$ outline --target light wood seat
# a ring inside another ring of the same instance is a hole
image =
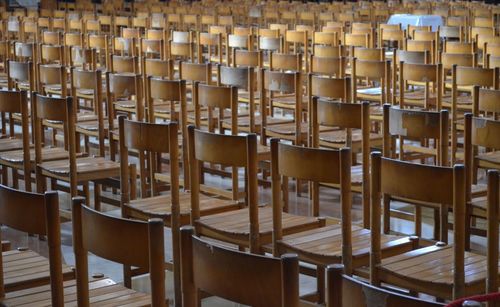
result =
[[[32,288],[32,287],[48,283],[50,278],[49,259],[31,250],[13,250],[2,253],[3,262],[4,286],[6,292],[19,291],[17,290]],[[62,265],[63,280],[73,279],[75,274],[73,268],[67,265]]]
[[[95,180],[100,179],[104,179],[113,176],[118,176],[120,167],[118,163],[101,157],[82,157],[76,159],[76,170],[71,170],[67,160],[63,160],[44,162],[38,165],[44,175],[52,174],[60,178],[64,178],[69,179],[70,173],[76,171],[76,175],[80,176],[81,180],[85,180],[86,176],[92,174],[92,176]]]
[[[289,252],[295,252],[299,254],[301,259],[308,262],[325,264],[328,263],[341,263],[342,257],[342,227],[338,219],[339,224],[319,228],[285,236],[280,241],[278,249]],[[367,264],[369,259],[370,239],[371,234],[370,230],[353,224],[351,229],[352,235],[352,264],[354,268],[358,268]],[[395,235],[384,235],[382,239],[382,246],[384,256],[389,256],[398,250],[401,251],[401,247],[406,245],[409,250],[415,244],[410,237],[403,237]]]
[[[47,162],[48,161],[62,160],[67,158],[69,152],[63,148],[59,147],[43,147],[41,150],[44,157],[43,161]],[[6,163],[15,164],[19,164],[23,163],[24,159],[24,151],[22,150],[7,151],[9,152],[0,153],[0,159]],[[35,162],[35,148],[29,150],[30,162]],[[84,153],[80,153],[79,156],[85,155]]]
[[[247,221],[249,213],[249,209],[245,208],[236,211],[232,211],[213,215],[203,216],[198,220],[198,224],[203,225],[203,229],[200,233],[216,237],[219,235],[224,237],[226,241],[235,244],[244,245],[250,234],[250,226]],[[283,231],[285,235],[298,232],[304,229],[317,228],[322,222],[315,217],[300,216],[283,213]],[[273,215],[271,206],[261,206],[258,210],[259,235],[261,244],[266,244],[271,243],[271,238],[273,227]]]
[[[99,279],[93,278],[89,281],[89,294],[92,305],[105,305],[116,306],[130,304],[141,306],[147,306],[151,305],[151,296],[145,293],[141,293],[125,287],[108,278],[103,278]],[[42,286],[26,290],[13,292],[7,294],[3,302],[7,306],[25,306],[28,304],[35,306],[53,306],[50,296],[50,290],[48,286]],[[63,282],[64,300],[64,306],[77,305],[78,303],[76,282],[75,280]]]
[[[422,299],[417,297],[410,296],[384,288],[374,286],[367,283],[362,279],[350,276],[344,274],[344,266],[340,264],[333,264],[326,267],[327,283],[327,307],[368,307],[377,302],[384,302],[384,306],[389,307],[411,306],[412,307],[434,307],[445,306],[445,304]]]
[[[320,141],[320,145],[327,145],[322,142],[324,142],[329,144],[332,143],[345,144],[347,139],[346,134],[344,130],[334,130],[332,131],[330,127],[324,127],[324,132],[321,133],[319,137]],[[359,148],[360,144],[362,140],[362,131],[359,129],[352,129],[351,134],[352,150],[357,152],[356,148]],[[377,144],[381,144],[382,138],[383,138],[381,134],[374,133],[370,133],[369,137],[371,146],[376,146]],[[325,131],[329,129],[331,131]]]
[[[424,292],[439,297],[444,293],[447,293],[447,297],[451,297],[454,281],[454,250],[453,246],[429,246],[383,260],[379,267],[379,273],[382,279],[388,278],[393,279],[404,280],[416,286],[411,287],[415,291]],[[465,290],[461,295],[468,296],[483,292],[485,287],[485,281],[487,274],[487,257],[479,254],[465,251],[464,256],[466,263],[464,270],[465,278],[464,282]]]
[[[133,218],[142,219],[153,217],[163,218],[166,222],[166,226],[169,226],[172,212],[171,207],[167,205],[171,202],[171,195],[161,195],[153,197],[133,200],[126,204],[123,204],[126,208],[128,216]],[[242,205],[236,201],[212,197],[201,194],[200,197],[200,212],[201,216],[224,212],[226,211],[240,209]],[[186,225],[190,223],[190,214],[191,210],[190,197],[190,193],[186,192],[180,192],[179,197],[179,203],[180,225]]]

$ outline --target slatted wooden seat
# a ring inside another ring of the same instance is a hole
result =
[[[63,306],[72,305],[87,306],[93,304],[117,306],[126,304],[142,306],[167,306],[167,301],[165,297],[165,283],[163,237],[163,224],[161,220],[153,219],[147,222],[128,220],[105,215],[83,205],[83,198],[74,198],[73,203],[73,238],[75,247],[76,269],[77,280],[63,283],[60,279],[52,285],[58,289],[57,301],[49,296],[47,287],[36,287],[30,293],[22,292],[14,292],[6,297],[4,303],[8,305],[19,305],[28,303],[38,306]],[[88,277],[88,251],[106,259],[127,265],[134,265],[142,268],[150,273],[151,289],[151,294],[142,293],[125,287],[108,278],[94,279]],[[114,247],[110,247],[111,243],[115,243]]]
[[[401,293],[391,291],[371,285],[358,278],[352,277],[344,274],[344,266],[340,264],[335,264],[327,267],[326,271],[327,277],[327,307],[352,307],[357,306],[368,307],[374,302],[378,302],[383,301],[386,307],[408,306],[417,307],[433,307],[444,306],[444,304],[401,294]]]
[[[60,288],[56,287],[57,283],[75,278],[75,273],[69,266],[62,264],[62,257],[60,248],[60,227],[58,217],[58,194],[50,191],[45,194],[35,194],[11,189],[1,185],[0,190],[2,201],[0,205],[2,213],[1,218],[1,224],[25,232],[47,236],[49,258],[44,257],[35,252],[26,249],[22,249],[3,252],[0,257],[2,261],[2,297],[5,297],[5,293],[22,290],[26,293],[31,293],[33,287],[47,285],[47,293],[56,303],[62,301],[62,293]],[[2,298],[2,304],[10,305]]]
[[[191,125],[188,130],[189,136],[190,175],[192,196],[192,222],[196,227],[198,235],[211,237],[220,240],[233,243],[245,247],[250,247],[251,252],[261,252],[261,245],[271,243],[272,225],[272,209],[268,207],[259,208],[256,197],[257,179],[256,175],[257,157],[257,143],[256,136],[252,134],[245,136],[233,136],[213,134],[196,130]],[[200,200],[196,197],[199,193],[199,173],[198,168],[202,162],[221,164],[235,168],[244,167],[249,177],[245,182],[246,190],[247,208],[208,216],[200,216]],[[289,216],[285,214],[284,232],[289,233],[317,227],[321,222],[315,218]],[[225,155],[217,154],[219,151]]]

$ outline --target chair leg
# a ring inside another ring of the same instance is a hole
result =
[[[390,200],[388,196],[384,194],[383,199],[383,231],[386,235],[387,234],[390,232]]]
[[[325,267],[323,266],[317,266],[317,284],[318,302],[316,303],[323,304],[325,301]]]
[[[414,219],[415,225],[415,235],[420,237],[422,232],[422,210],[421,206],[415,206],[415,215]]]
[[[2,184],[8,186],[8,170],[7,166],[2,166]]]
[[[18,174],[19,175],[17,170],[13,168],[12,169],[12,178],[13,188],[15,189],[19,189],[19,178]]]
[[[101,205],[100,201],[101,195],[101,185],[97,183],[94,182],[94,209],[97,211],[101,211]]]

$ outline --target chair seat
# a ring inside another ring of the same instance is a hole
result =
[[[61,84],[48,84],[44,86],[47,93],[54,94],[61,94],[62,87]],[[71,85],[69,84],[67,84],[67,91],[70,92],[71,90]]]
[[[248,246],[250,230],[249,215],[249,209],[245,208],[239,210],[201,217],[196,223],[196,227],[199,234],[221,240],[227,242],[244,246]],[[299,216],[285,213],[282,216],[283,234],[290,234],[319,227],[323,225],[325,221],[314,217]],[[269,206],[259,207],[258,213],[259,217],[259,222],[260,244],[267,244],[271,242],[271,238],[273,227],[273,221],[272,208]]]
[[[134,100],[118,100],[114,102],[114,105],[117,111],[118,110],[128,112],[135,112],[136,104],[137,102]]]
[[[240,102],[249,102],[250,97],[250,93],[248,91],[240,90],[238,93],[238,97]],[[260,98],[260,93],[258,92],[254,92],[254,102],[257,104]]]
[[[92,180],[103,179],[115,176],[119,176],[120,172],[120,165],[118,162],[109,160],[101,157],[82,157],[76,159],[76,166],[78,178],[80,180]],[[44,162],[39,165],[45,175],[52,175],[68,179],[70,175],[70,171],[69,160],[61,160]]]
[[[327,143],[341,144],[345,144],[346,140],[346,135],[345,130],[335,130],[331,131],[320,133],[319,137],[320,141]],[[353,129],[351,131],[353,147],[357,147],[353,143],[360,143],[362,140],[362,131],[359,129]],[[382,135],[374,133],[370,133],[370,145],[372,142],[381,141],[383,137]],[[360,147],[360,144],[356,145]]]
[[[478,160],[479,164],[480,167],[489,168],[487,167],[494,168],[500,168],[500,151],[492,151],[494,152],[489,152],[477,155],[476,158]]]
[[[436,246],[429,246],[392,257],[383,260],[379,267],[379,276],[381,280],[391,284],[400,285],[405,288],[416,291],[425,293],[447,299],[452,298],[453,278],[453,246],[447,246],[442,247]],[[486,256],[465,251],[465,296],[474,294],[483,293],[484,289],[487,270],[487,260]],[[442,293],[446,293],[446,297],[443,297]]]
[[[342,258],[342,228],[340,224],[337,224],[310,230],[286,236],[279,241],[279,245],[280,253],[292,252],[297,253],[302,260],[316,264],[325,265],[332,263],[340,263]],[[353,266],[358,267],[368,265],[371,235],[371,231],[355,225],[352,226],[352,244]],[[382,249],[384,254],[391,254],[391,251],[398,250],[402,252],[411,250],[414,242],[407,236],[388,235],[382,234],[381,239]]]
[[[42,147],[42,156],[44,161],[48,161],[59,160],[68,158],[68,152],[64,148],[56,147]],[[0,161],[2,161],[14,164],[20,164],[24,162],[23,150],[14,150],[12,151],[4,152],[0,153]],[[30,158],[31,162],[35,163],[35,150],[33,147],[30,151]]]
[[[380,87],[365,87],[367,88],[363,88],[357,89],[356,94],[358,100],[365,101],[379,102],[381,99],[382,92],[382,88]]]
[[[273,134],[277,135],[281,135],[292,136],[296,134],[296,127],[294,122],[291,122],[287,123],[277,124],[266,127],[267,134],[271,135]],[[308,123],[302,122],[300,126],[301,134],[306,135],[308,127]]]
[[[88,121],[82,122],[77,123],[76,127],[76,131],[79,132],[97,132],[99,127],[99,122],[96,120],[92,121]],[[103,119],[103,123],[105,134],[108,129],[108,119]],[[118,127],[118,121],[116,118],[114,121],[114,127]]]
[[[23,146],[22,139],[12,138],[3,138],[5,139],[0,139],[0,152],[23,149]]]
[[[3,262],[4,280],[6,292],[10,292],[37,286],[48,284],[50,283],[50,279],[49,260],[35,252],[28,250],[23,251],[15,250],[2,252]],[[72,268],[63,264],[62,269],[64,281],[75,278],[74,272]]]
[[[128,204],[124,204],[128,216],[133,218],[142,219],[146,219],[156,217],[163,219],[167,226],[170,226],[171,210],[171,195],[161,195],[153,197],[134,200],[130,201]],[[200,212],[201,216],[209,215],[224,212],[241,208],[241,204],[235,201],[211,197],[200,193]],[[181,222],[182,226],[190,223],[191,204],[190,200],[190,193],[180,192],[179,199]]]
[[[89,298],[91,306],[151,306],[151,295],[135,291],[115,282],[107,277],[100,279],[92,279],[89,283]],[[51,306],[51,294],[49,286],[42,286],[34,288],[8,293],[1,302],[7,306],[18,306],[22,305],[39,306]],[[77,306],[76,283],[74,280],[64,282],[64,301],[66,306]]]
[[[287,109],[295,109],[296,100],[294,95],[292,96],[279,96],[272,99],[273,104],[272,104],[274,108],[275,107]],[[302,101],[302,108],[303,110],[307,110],[308,101],[308,97],[307,96],[303,96]]]
[[[472,97],[469,95],[458,95],[457,98],[457,107],[460,109],[464,109],[469,110],[472,108],[473,100],[472,102]],[[452,97],[450,96],[444,96],[442,100],[442,106],[445,107],[451,108],[452,104]]]

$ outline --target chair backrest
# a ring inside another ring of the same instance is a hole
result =
[[[61,85],[61,97],[66,97],[67,93],[67,79],[66,66],[50,64],[46,65],[39,64],[37,70],[38,78],[38,85],[39,93],[44,94],[42,95],[47,95],[46,91],[45,86],[54,85]]]
[[[405,138],[410,140],[419,139],[435,140],[435,148],[429,147],[423,150],[430,152],[435,156],[435,164],[444,166],[448,165],[448,142],[449,138],[448,127],[448,110],[435,111],[431,111],[408,109],[403,109],[399,107],[392,107],[386,103],[383,110],[384,128],[384,156],[389,157],[396,157],[397,148],[395,138],[399,138],[399,160],[405,160],[405,146],[404,142]],[[410,146],[411,149],[417,150],[417,148]]]
[[[479,88],[479,86],[474,86],[473,93],[473,112],[474,116],[479,116],[479,114],[484,114],[485,117],[491,117],[487,115],[492,114],[491,118],[496,120],[500,119],[500,90]]]
[[[79,306],[90,306],[88,262],[88,252],[111,261],[117,262],[125,265],[138,267],[149,270],[151,285],[151,298],[152,306],[166,306],[165,285],[164,225],[162,219],[151,219],[147,222],[125,219],[104,214],[84,205],[84,199],[80,197],[74,197],[72,203],[73,239],[76,266],[77,300]]]
[[[271,140],[271,164],[272,186],[273,216],[273,250],[275,255],[278,255],[277,242],[283,238],[282,221],[282,211],[288,212],[288,206],[287,197],[282,196],[288,194],[288,177],[309,181],[312,182],[312,216],[319,216],[319,183],[328,183],[340,185],[342,219],[343,223],[342,228],[342,235],[344,244],[342,252],[343,256],[343,262],[348,264],[351,269],[352,251],[349,247],[351,240],[351,154],[350,148],[345,148],[338,150],[311,148],[286,144],[275,138]]]
[[[368,284],[357,278],[345,275],[345,267],[339,263],[326,267],[327,293],[327,307],[369,307],[376,303],[382,305],[376,305],[383,307],[396,307],[400,306],[415,307],[432,307],[445,306],[445,304],[428,301],[394,292]]]
[[[200,202],[199,198],[200,188],[200,166],[204,162],[223,165],[229,167],[245,169],[247,176],[245,183],[246,200],[249,211],[250,235],[249,239],[251,252],[256,252],[260,249],[259,238],[258,204],[257,165],[257,138],[255,134],[249,134],[244,136],[236,135],[227,135],[205,132],[198,130],[191,124],[188,128],[188,142],[190,173],[191,191],[191,217],[192,221],[198,220],[200,216]],[[235,200],[238,195],[236,192],[232,199]]]
[[[381,196],[393,198],[402,198],[406,201],[414,202],[439,204],[443,214],[448,214],[449,207],[453,209],[454,242],[453,247],[454,251],[453,266],[454,271],[453,278],[454,294],[463,295],[464,283],[464,255],[466,239],[465,235],[466,179],[465,169],[463,165],[457,165],[453,167],[435,166],[411,163],[384,157],[378,152],[372,153],[371,166],[371,230],[370,275],[371,283],[377,283],[378,277],[377,265],[381,264]],[[441,218],[445,222],[442,226],[441,241],[447,242],[448,231],[447,218]],[[384,218],[389,216],[389,212],[384,212]]]
[[[263,67],[263,52],[259,50],[257,51],[252,51],[236,49],[232,49],[232,60],[230,64],[235,67],[242,66],[250,67],[259,68]]]
[[[424,90],[424,109],[431,109],[430,92],[431,94],[431,84],[436,94],[435,101],[433,101],[433,107],[438,110],[441,110],[443,87],[442,66],[441,64],[422,64],[399,62],[399,99],[400,105],[403,109],[405,106],[405,94],[408,81],[419,82],[425,83]]]
[[[52,306],[64,306],[64,299],[62,265],[61,240],[59,216],[59,205],[57,192],[47,192],[44,194],[38,194],[16,190],[2,185],[0,185],[0,197],[2,200],[0,203],[0,223],[5,226],[24,232],[31,234],[35,234],[47,237],[51,283],[50,283]],[[0,296],[4,297],[5,293],[4,286],[4,276],[2,266],[0,266]],[[2,261],[2,255],[0,255],[0,265]]]
[[[201,108],[206,108],[212,111],[208,112],[208,126],[209,131],[212,131],[214,118],[212,110],[213,111],[218,110],[218,127],[219,133],[224,133],[223,123],[225,110],[230,110],[231,114],[231,134],[236,135],[238,132],[237,120],[238,114],[238,88],[235,86],[212,85],[202,84],[195,82],[194,89],[193,101],[195,109],[195,123],[196,127],[201,128]]]
[[[188,62],[181,61],[179,64],[179,79],[184,80],[188,82],[193,83],[196,81],[202,82],[206,84],[212,84],[212,63],[204,63],[204,64]]]
[[[130,196],[129,155],[129,151],[137,151],[139,154],[139,165],[141,177],[141,194],[142,198],[146,198],[148,194],[152,196],[158,195],[155,182],[155,173],[160,172],[161,165],[157,165],[156,161],[152,162],[148,175],[145,169],[145,157],[156,154],[169,153],[171,157],[169,162],[170,164],[171,203],[174,213],[178,205],[179,189],[178,132],[178,125],[175,121],[167,124],[158,124],[127,120],[124,116],[120,116],[119,121],[121,179],[122,203],[126,203],[130,201]],[[145,183],[149,181],[150,189],[150,194],[146,190]],[[165,136],[159,140],[159,135]],[[134,177],[132,184],[136,182]]]
[[[260,90],[260,100],[261,114],[267,114],[267,104],[268,96],[272,96],[273,93],[294,94],[295,98],[295,110],[301,110],[302,106],[302,89],[301,72],[288,72],[274,71],[261,68],[259,77],[260,85],[259,92]],[[300,144],[301,140],[300,125],[301,127],[302,112],[295,112],[296,136],[296,144]],[[262,144],[266,144],[266,140],[265,129],[261,129],[261,140]],[[262,122],[262,127],[266,127],[267,124],[267,120],[266,116],[261,116]]]
[[[313,74],[323,75],[340,78],[344,76],[347,60],[343,57],[333,57],[319,56],[311,55],[309,62],[309,73],[315,73]]]
[[[34,68],[32,62],[20,62],[8,60],[7,63],[7,67],[8,89],[17,89],[20,83],[27,82],[29,87],[29,91],[35,91],[35,83]]]
[[[109,64],[108,71],[112,73],[139,73],[139,68],[138,57],[134,56],[126,56],[114,55],[110,55],[109,58]]]
[[[390,92],[390,77],[391,73],[390,68],[390,62],[384,60],[380,61],[360,60],[353,58],[351,66],[352,70],[353,101],[357,102],[357,87],[359,79],[379,82],[381,89],[379,97],[381,105],[388,100],[388,96]]]
[[[259,307],[279,307],[286,306],[299,307],[298,290],[298,280],[299,274],[298,259],[297,255],[285,254],[280,258],[268,257],[240,252],[209,243],[195,236],[193,228],[186,226],[181,229],[182,273],[183,305],[187,307],[198,306],[199,290],[239,303]],[[230,284],[226,284],[228,280],[232,280]]]
[[[302,67],[303,59],[302,54],[298,53],[290,54],[283,53],[279,53],[271,52],[269,59],[269,66],[271,70],[280,71],[294,71],[303,72],[303,65]]]

